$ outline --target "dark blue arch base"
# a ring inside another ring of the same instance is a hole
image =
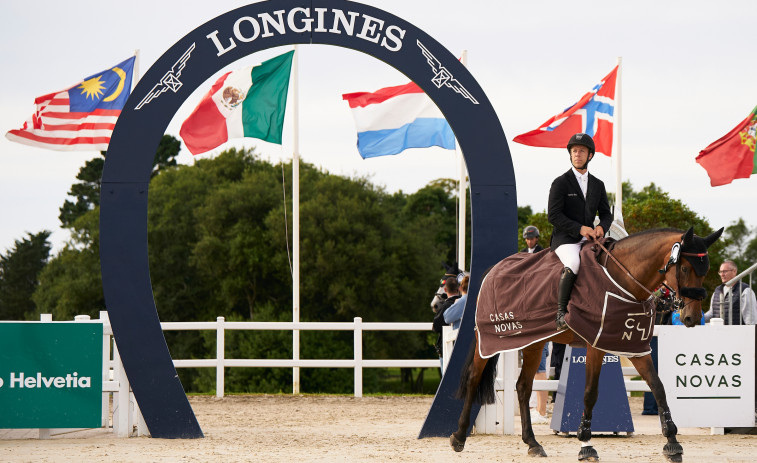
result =
[[[494,110],[480,86],[456,58],[433,38],[404,20],[379,9],[345,0],[276,0],[240,7],[205,23],[177,42],[150,68],[133,91],[117,123],[106,158],[102,183],[100,241],[103,288],[109,315],[123,364],[151,435],[158,438],[196,438],[204,436],[181,385],[161,331],[149,277],[147,230],[147,194],[154,155],[164,131],[184,100],[217,71],[243,57],[268,48],[294,44],[328,44],[357,50],[379,59],[398,69],[421,87],[441,109],[455,133],[466,160],[471,187],[472,231],[470,302],[477,299],[482,271],[516,250],[517,216],[515,178],[506,138]],[[418,437],[447,436],[454,430],[463,403],[453,398],[464,359],[473,338],[475,303],[469,302],[451,361]]]

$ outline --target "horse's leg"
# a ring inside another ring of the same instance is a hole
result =
[[[484,370],[489,359],[482,359],[478,353],[477,339],[474,345],[472,355],[465,364],[464,369],[461,375],[461,390],[463,393],[464,404],[458,422],[458,430],[452,433],[450,437],[450,443],[453,449],[457,452],[461,452],[464,448],[465,443],[467,436],[467,431],[470,424],[470,414]]]
[[[598,383],[604,356],[604,352],[587,345],[586,362],[586,380],[584,394],[584,409],[582,418],[577,432],[577,436],[582,445],[578,458],[579,460],[598,461],[598,454],[591,444],[591,424],[593,409],[596,403],[598,395]]]
[[[531,456],[535,456],[546,457],[547,455],[542,447],[535,438],[532,426],[529,405],[530,398],[532,391],[534,378],[541,360],[542,351],[544,346],[544,341],[527,346],[522,350],[523,360],[521,372],[517,381],[516,386],[520,411],[522,434],[522,440],[529,446],[528,453]]]
[[[665,456],[669,461],[678,462],[682,461],[683,448],[676,439],[677,427],[672,419],[666,398],[664,387],[657,374],[652,361],[651,355],[647,355],[643,357],[629,358],[640,375],[646,382],[650,388],[658,405],[658,411],[661,423],[662,433],[667,439],[667,444],[663,447],[663,452]]]

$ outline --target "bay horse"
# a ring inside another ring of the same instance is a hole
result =
[[[653,229],[629,236],[615,242],[608,251],[605,247],[596,257],[614,280],[638,301],[647,300],[664,281],[673,292],[673,307],[680,311],[682,323],[688,328],[699,324],[702,316],[701,302],[707,294],[701,283],[710,267],[706,251],[722,234],[723,228],[704,238],[695,235],[692,228],[685,232],[674,229]],[[548,341],[577,345],[586,344],[586,380],[583,415],[576,434],[582,444],[578,460],[599,461],[598,452],[590,445],[592,412],[598,396],[598,384],[604,352],[585,342],[568,323],[569,328],[522,347],[522,369],[516,384],[522,429],[522,440],[528,447],[528,455],[546,457],[546,453],[535,437],[531,423],[529,404],[535,374],[539,365],[544,344]],[[465,400],[458,422],[458,429],[450,437],[450,443],[455,452],[461,452],[465,444],[474,399],[484,403],[494,403],[493,383],[497,358],[482,358],[480,352],[481,334],[477,320],[475,343],[462,371],[458,397]],[[682,462],[683,449],[676,438],[677,428],[671,417],[663,385],[654,368],[650,353],[629,359],[651,389],[658,406],[662,432],[667,439],[662,452],[669,461]],[[487,285],[496,284],[489,273],[482,283],[479,301]],[[508,301],[496,301],[496,305],[507,307]],[[524,305],[529,304],[527,296]],[[477,312],[484,307],[477,306]]]

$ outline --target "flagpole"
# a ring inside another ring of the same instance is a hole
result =
[[[299,103],[298,80],[298,46],[294,44],[293,68],[293,127],[294,133],[292,167],[293,178],[292,183],[293,192],[292,196],[293,206],[293,285],[292,291],[293,299],[293,322],[298,324],[300,317],[300,261],[299,214]],[[293,328],[293,360],[298,361],[300,357],[300,341],[299,330]],[[293,367],[293,394],[300,394],[300,367]]]
[[[133,82],[132,87],[132,91],[140,79],[139,73],[140,55],[140,50],[136,49],[134,53],[135,59],[134,65],[133,68]]]
[[[466,227],[467,187],[467,171],[463,155],[458,143],[456,143],[456,152],[459,157],[460,167],[460,173],[458,193],[459,197],[459,203],[458,212],[459,216],[458,233],[458,268],[465,271],[466,255]],[[467,68],[467,50],[463,50],[461,62]]]
[[[621,80],[622,78],[622,57],[617,57],[617,63],[618,69],[617,74],[615,100],[615,128],[616,132],[614,153],[615,161],[616,193],[614,215],[614,219],[620,226],[624,228],[622,209],[622,176],[621,172],[622,148],[621,104],[622,90]]]

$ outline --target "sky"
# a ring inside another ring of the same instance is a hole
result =
[[[757,176],[712,188],[705,170],[694,161],[699,151],[731,130],[757,105],[757,65],[752,46],[757,3],[750,1],[637,1],[631,2],[474,0],[466,3],[447,0],[363,0],[404,19],[428,33],[458,57],[467,52],[467,66],[492,103],[507,138],[515,170],[518,204],[538,212],[546,210],[550,181],[570,168],[567,150],[530,147],[512,142],[513,137],[533,129],[575,102],[611,70],[621,56],[621,178],[638,190],[652,182],[718,228],[743,218],[749,227],[757,227]],[[119,63],[139,50],[139,75],[143,75],[164,52],[194,28],[230,10],[254,2],[226,0],[145,1],[39,0],[32,2],[0,2],[0,51],[4,71],[0,76],[0,130],[17,129],[32,115],[35,97],[67,88],[88,76]],[[400,155],[364,160],[357,153],[354,121],[341,94],[403,84],[409,79],[382,61],[355,51],[332,46],[308,45],[299,47],[300,158],[334,174],[366,178],[390,192],[412,193],[436,178],[460,178],[460,162],[456,152],[437,148],[407,150]],[[24,146],[0,137],[0,254],[28,233],[50,230],[54,250],[59,250],[70,236],[59,227],[59,209],[84,162],[99,155],[95,152],[59,152]],[[234,140],[209,153],[193,157],[183,146],[177,160],[183,165],[214,156],[227,147],[254,147],[263,158],[274,162],[291,160],[293,148],[292,111],[288,109],[282,146],[251,139]],[[223,69],[191,95],[168,126],[167,133],[179,138],[179,128]],[[598,155],[589,166],[590,172],[604,181],[609,192],[616,191],[615,158]],[[252,65],[292,49],[284,47],[262,51],[235,62],[228,70]]]

